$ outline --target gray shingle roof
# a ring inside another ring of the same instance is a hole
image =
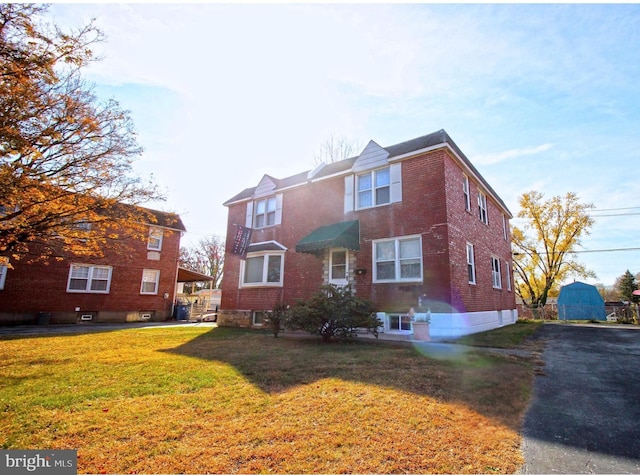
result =
[[[389,153],[389,159],[432,147],[447,144],[457,155],[500,205],[511,214],[506,205],[466,156],[459,148],[443,128],[436,132],[383,148]],[[314,180],[346,172],[351,170],[358,156],[327,164],[323,167],[313,176]],[[269,175],[276,184],[278,190],[307,183],[310,170],[282,179],[276,179]],[[244,190],[228,200],[223,204],[226,206],[232,203],[249,199],[253,196],[256,186]]]

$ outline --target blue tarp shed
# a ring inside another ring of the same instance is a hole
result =
[[[574,282],[574,283],[566,285],[561,288],[557,303],[558,309],[558,316],[560,320],[606,320],[605,304],[596,287],[591,285],[580,282]]]

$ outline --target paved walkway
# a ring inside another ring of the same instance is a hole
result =
[[[535,379],[533,396],[524,421],[522,447],[526,462],[521,473],[640,473],[640,333],[637,326],[546,324],[538,336],[546,341],[546,347],[542,355],[542,374]]]

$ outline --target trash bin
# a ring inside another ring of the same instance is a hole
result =
[[[176,307],[176,319],[179,320],[185,320],[183,321],[189,320],[191,311],[191,305],[189,304],[177,304]]]
[[[36,323],[39,325],[49,325],[51,321],[52,314],[51,313],[43,312],[38,312],[36,318]]]

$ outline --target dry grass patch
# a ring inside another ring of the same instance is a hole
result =
[[[537,332],[544,323],[540,321],[518,320],[514,325],[508,325],[488,331],[465,336],[455,341],[458,343],[466,345],[482,347],[507,348],[516,348]]]
[[[345,472],[396,473],[514,473],[522,464],[519,430],[533,377],[530,363],[471,352],[453,361],[428,358],[410,346],[370,342],[320,344],[315,340],[272,337],[265,333],[239,330],[180,327],[165,329],[128,330],[90,335],[0,340],[1,381],[0,394],[0,448],[77,448],[80,473],[341,473]]]

